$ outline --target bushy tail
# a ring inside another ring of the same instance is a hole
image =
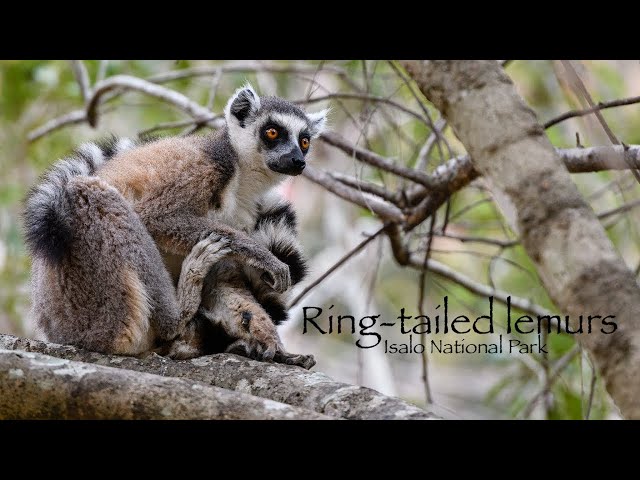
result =
[[[104,141],[97,143],[85,143],[69,156],[56,162],[43,176],[38,184],[33,187],[27,196],[24,214],[25,237],[28,249],[33,256],[43,258],[52,263],[59,263],[69,250],[73,234],[72,230],[70,204],[67,196],[66,189],[69,180],[76,176],[92,176],[102,164],[117,154],[135,146],[134,142],[128,139],[112,137]]]

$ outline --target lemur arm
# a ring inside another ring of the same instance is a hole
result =
[[[207,202],[196,202],[198,198],[168,195],[164,191],[159,191],[136,202],[136,209],[147,229],[163,252],[185,257],[189,254],[195,245],[208,238],[213,242],[223,242],[231,255],[243,263],[265,272],[266,276],[265,280],[275,291],[284,292],[292,285],[288,266],[271,253],[268,249],[244,233],[206,216],[206,208]],[[166,198],[173,198],[174,202],[167,204]],[[196,208],[203,203],[206,204]]]

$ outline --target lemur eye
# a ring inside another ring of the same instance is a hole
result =
[[[310,145],[310,139],[305,137],[300,140],[300,145],[303,150],[307,150],[308,149]]]
[[[275,140],[278,136],[278,131],[274,128],[270,128],[265,131],[265,133],[266,137],[270,140]]]

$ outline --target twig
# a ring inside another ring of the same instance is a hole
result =
[[[595,105],[595,104],[586,87],[570,61],[564,60],[562,62],[566,70],[573,76],[575,87],[592,109]],[[595,115],[612,144],[617,145],[622,145],[621,143],[608,124],[600,110],[598,109],[594,110]],[[640,173],[630,164],[630,170],[636,179],[640,184]]]
[[[536,393],[525,407],[521,416],[524,418],[528,418],[532,412],[540,398],[549,390],[557,380],[562,372],[567,368],[575,356],[580,352],[580,347],[577,343],[573,348],[557,361],[553,366],[549,375],[547,383],[541,390]]]
[[[70,64],[76,80],[80,88],[81,96],[83,103],[87,102],[91,95],[89,83],[89,77],[85,66],[82,61],[78,60],[71,60]]]
[[[100,60],[98,66],[98,68],[96,76],[95,83],[97,83],[103,80],[106,76],[106,74],[108,66],[109,61],[107,60]]]
[[[503,291],[491,288],[472,279],[444,264],[429,258],[428,265],[429,270],[451,280],[476,294],[487,298],[492,296],[495,300],[505,305],[508,303],[512,306],[524,312],[533,314],[537,316],[553,316],[551,312],[536,304],[530,300],[515,296]],[[409,259],[409,266],[420,269],[422,268],[422,262],[417,256],[411,255]]]
[[[337,148],[363,162],[386,171],[393,173],[401,177],[406,178],[422,185],[428,188],[432,188],[434,184],[430,176],[426,174],[404,166],[399,165],[386,158],[383,157],[376,153],[353,144],[336,134],[331,132],[327,132],[322,134],[320,138],[328,144]]]
[[[415,118],[424,123],[429,123],[422,115],[388,98],[369,94],[351,93],[347,93],[335,92],[337,93],[332,93],[322,96],[305,99],[296,100],[294,103],[301,104],[310,104],[333,99],[350,99],[368,101],[387,104],[392,106],[401,111]]]
[[[204,119],[189,119],[177,121],[160,123],[154,126],[139,132],[138,136],[148,135],[160,130],[166,130],[183,127],[199,125],[202,126],[207,125],[213,128],[219,128],[219,120],[225,117],[221,114],[217,114]]]
[[[314,288],[318,285],[332,273],[345,263],[347,261],[362,250],[366,246],[383,232],[386,227],[384,226],[368,237],[347,253],[331,267],[298,294],[289,304],[288,309],[292,308]]]
[[[547,129],[568,119],[587,115],[606,109],[635,104],[640,103],[640,96],[636,96],[605,102],[599,102],[597,104],[585,109],[568,111],[549,120],[543,124],[544,128]]]
[[[431,132],[427,140],[420,150],[418,154],[417,160],[414,166],[415,169],[421,171],[426,168],[429,156],[438,138],[435,132]],[[441,118],[436,121],[435,125],[435,129],[441,134],[448,124],[444,118]]]
[[[338,172],[329,172],[329,175],[336,180],[350,187],[360,190],[360,191],[372,194],[397,205],[398,203],[398,196],[383,187],[376,184],[358,179]]]
[[[592,408],[595,389],[597,378],[597,373],[595,367],[591,363],[591,378],[589,394],[586,413],[585,416],[585,420],[589,420]]]
[[[424,301],[425,293],[426,275],[428,268],[428,262],[432,245],[434,228],[437,216],[435,211],[431,218],[428,241],[425,252],[419,279],[418,309],[419,315],[424,317]],[[424,348],[421,353],[422,379],[424,386],[427,406],[433,402],[428,373],[428,352],[426,348]],[[420,341],[424,346],[426,343],[426,332],[423,330],[420,334]]]
[[[406,218],[403,212],[397,207],[389,203],[375,197],[366,197],[364,193],[348,186],[343,183],[333,179],[328,173],[315,169],[312,167],[307,167],[303,172],[303,176],[320,185],[340,197],[364,208],[368,209],[383,219],[389,221],[403,223]]]
[[[50,120],[41,126],[33,130],[27,134],[27,138],[28,142],[32,142],[56,130],[68,125],[77,124],[86,122],[87,119],[85,110],[76,110],[56,118]]]
[[[520,243],[518,239],[512,240],[505,240],[482,237],[467,236],[459,235],[452,233],[435,232],[436,235],[442,237],[455,239],[464,242],[484,243],[501,247],[502,248],[507,248],[512,247]]]
[[[181,93],[136,77],[125,75],[117,75],[102,81],[95,85],[93,94],[87,105],[87,118],[90,125],[95,128],[97,124],[97,115],[96,110],[102,96],[108,92],[117,88],[123,88],[140,92],[171,104],[175,106],[197,120],[201,121],[214,115],[210,110],[193,101]],[[220,120],[221,126],[224,121]]]
[[[608,217],[616,214],[625,212],[634,208],[640,205],[640,198],[615,208],[602,212],[597,215],[600,220],[604,219]]]
[[[148,81],[155,83],[163,83],[181,79],[193,77],[214,75],[216,72],[227,73],[262,72],[286,74],[314,74],[318,69],[314,67],[280,66],[256,64],[257,65],[236,65],[208,66],[196,67],[162,73],[154,75],[148,78]],[[325,64],[321,70],[341,75],[346,75],[346,73],[342,68]]]

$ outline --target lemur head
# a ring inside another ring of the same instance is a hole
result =
[[[266,97],[260,98],[248,83],[235,92],[225,107],[225,116],[231,141],[239,157],[240,162],[252,169],[260,169],[269,174],[299,175],[306,166],[305,158],[310,148],[311,140],[319,135],[325,126],[327,110],[315,113],[307,113],[293,103],[278,97]]]

